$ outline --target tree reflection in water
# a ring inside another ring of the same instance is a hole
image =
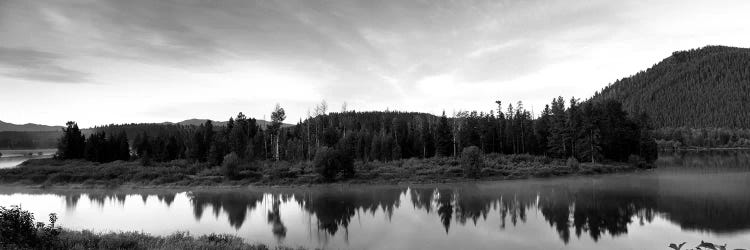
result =
[[[192,208],[195,220],[200,220],[209,206],[213,211],[213,215],[218,218],[222,212],[227,215],[228,224],[237,230],[242,226],[249,212],[253,211],[264,203],[268,204],[267,221],[276,240],[284,240],[289,226],[284,224],[280,208],[286,204],[298,207],[316,221],[312,224],[325,235],[333,236],[342,231],[348,237],[348,228],[356,215],[381,213],[390,221],[402,201],[411,203],[412,207],[427,214],[435,213],[446,234],[451,234],[451,223],[476,225],[480,221],[487,221],[490,213],[500,213],[500,229],[526,222],[526,213],[538,211],[564,242],[569,243],[573,230],[578,238],[585,234],[596,241],[606,234],[616,236],[628,233],[628,227],[634,223],[644,224],[652,222],[657,214],[685,229],[721,233],[732,233],[750,229],[750,198],[744,194],[748,184],[742,183],[744,189],[730,179],[722,190],[711,192],[690,188],[693,184],[683,179],[648,178],[636,180],[629,178],[609,178],[606,183],[585,179],[578,181],[530,181],[486,186],[478,185],[424,186],[410,188],[404,187],[382,187],[374,188],[289,190],[269,192],[257,191],[188,192],[186,196]],[[151,202],[155,200],[168,206],[175,202],[175,193],[134,194],[97,192],[84,194],[92,204],[103,206],[110,201],[116,204],[124,204],[129,195]],[[74,210],[82,197],[82,193],[63,193],[66,209]]]
[[[211,208],[215,217],[219,218],[223,211],[231,228],[240,229],[249,213],[261,206],[267,209],[267,222],[277,240],[284,240],[288,230],[304,225],[284,223],[281,212],[287,206],[298,208],[310,218],[309,229],[315,228],[322,237],[334,236],[342,232],[344,239],[348,237],[350,225],[355,216],[382,214],[390,223],[398,219],[394,213],[404,201],[408,208],[434,217],[442,226],[446,234],[451,234],[451,224],[476,225],[481,221],[489,221],[489,215],[499,215],[498,228],[503,229],[525,223],[527,213],[539,213],[551,228],[555,230],[561,241],[568,243],[572,237],[588,237],[596,242],[605,235],[616,237],[628,233],[629,226],[650,223],[658,216],[686,230],[723,234],[742,232],[750,229],[750,198],[745,191],[750,189],[749,154],[721,155],[717,157],[679,154],[675,156],[661,156],[657,172],[587,177],[463,184],[402,186],[342,186],[309,188],[230,191],[193,191],[186,194],[196,220],[201,220],[205,210]],[[175,192],[125,192],[96,190],[91,192],[71,191],[56,191],[64,197],[66,209],[74,210],[84,195],[93,204],[123,204],[127,198],[142,199],[144,204],[155,201],[169,206],[176,202]]]
[[[263,198],[263,193],[249,192],[191,192],[188,196],[191,202],[196,220],[200,220],[203,214],[203,210],[210,204],[213,209],[214,217],[218,217],[221,210],[227,213],[229,224],[238,230],[241,227],[246,218],[248,210],[254,210]]]
[[[276,196],[272,196],[272,209],[268,213],[268,221],[272,226],[272,232],[277,239],[278,240],[282,240],[286,236],[287,228],[283,223],[281,219],[281,215],[279,209],[281,202],[281,198]]]
[[[628,233],[628,227],[635,222],[640,224],[651,223],[657,214],[685,229],[706,231],[716,233],[732,233],[750,229],[750,197],[746,196],[743,190],[748,190],[748,184],[726,181],[721,190],[710,192],[694,188],[690,179],[652,178],[635,179],[629,178],[608,178],[605,184],[597,180],[583,179],[576,181],[532,181],[503,183],[486,186],[478,185],[463,185],[404,187],[390,187],[339,189],[322,189],[269,191],[246,191],[188,192],[186,196],[192,208],[195,220],[201,220],[205,209],[211,208],[214,216],[218,218],[222,212],[227,215],[228,224],[237,230],[242,226],[249,212],[253,211],[266,202],[270,208],[267,212],[267,221],[274,236],[280,241],[286,237],[288,228],[282,220],[280,208],[286,204],[298,207],[316,221],[312,224],[325,235],[333,236],[342,231],[348,237],[348,227],[357,215],[382,213],[390,221],[402,201],[411,203],[412,207],[427,214],[435,212],[447,235],[451,233],[451,223],[476,225],[480,221],[486,221],[490,213],[500,213],[500,229],[526,222],[526,213],[538,211],[564,242],[569,243],[573,230],[579,239],[584,233],[596,241],[606,234],[616,236]],[[130,194],[144,201],[155,200],[168,206],[175,202],[175,193],[164,192],[131,194],[112,192],[85,193],[91,203],[103,206],[110,201],[123,205]],[[82,196],[80,192],[63,193],[66,208],[74,211]]]
[[[597,240],[605,233],[615,236],[627,233],[627,228],[636,217],[641,221],[651,222],[654,217],[653,209],[657,206],[656,197],[642,189],[631,192],[622,192],[617,188],[580,188],[583,186],[563,188],[556,186],[530,188],[506,186],[496,189],[483,189],[469,185],[455,188],[438,188],[422,187],[406,189],[401,187],[381,188],[376,191],[336,190],[325,190],[302,192],[291,192],[294,201],[303,209],[317,220],[317,228],[332,236],[337,234],[341,228],[347,229],[355,215],[362,213],[374,214],[381,210],[389,219],[404,195],[414,208],[430,213],[434,210],[448,235],[452,223],[464,225],[468,222],[475,225],[480,220],[485,220],[493,210],[499,212],[502,218],[500,228],[505,228],[507,219],[514,227],[519,222],[524,223],[528,212],[533,209],[538,209],[545,219],[558,233],[562,241],[568,243],[573,229],[579,238],[585,231],[592,239]],[[237,226],[241,224],[248,209],[252,210],[262,199],[262,195],[245,194],[241,196],[222,194],[207,194],[193,193],[191,197],[196,211],[206,205],[200,205],[209,201],[214,208],[223,207],[228,214],[230,224]],[[282,222],[278,209],[282,202],[279,194],[271,194],[271,209],[268,214],[268,221],[272,225],[274,234],[281,239],[285,236],[286,228]]]

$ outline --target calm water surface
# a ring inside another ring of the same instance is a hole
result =
[[[105,191],[35,190],[0,187],[0,205],[20,204],[43,219],[49,213],[58,213],[62,225],[68,228],[101,231],[141,231],[161,235],[179,231],[188,231],[195,235],[217,232],[237,235],[249,241],[272,245],[299,246],[330,249],[667,249],[667,243],[685,241],[692,247],[702,240],[728,245],[728,249],[750,247],[750,153],[745,152],[692,153],[661,155],[656,171],[598,176],[437,185],[330,187],[288,189]]]
[[[1,155],[0,158],[0,169],[5,168],[10,168],[15,167],[25,161],[30,159],[43,158],[49,158],[53,156],[57,149],[30,149],[28,150],[0,150]]]

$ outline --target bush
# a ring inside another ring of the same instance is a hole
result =
[[[147,151],[142,157],[141,156],[140,162],[142,166],[150,166],[152,163],[150,155],[149,155]]]
[[[461,156],[461,165],[464,170],[464,175],[467,177],[475,178],[479,177],[479,172],[482,167],[483,163],[482,158],[482,152],[478,147],[474,146],[470,146],[463,149]]]
[[[9,209],[0,206],[0,245],[4,246],[8,245],[22,247],[31,247],[36,241],[36,230],[34,226],[34,221],[33,214],[27,211],[23,210],[18,206],[13,206]]]
[[[327,181],[331,181],[335,179],[336,175],[339,173],[349,176],[353,175],[354,171],[353,162],[353,158],[344,153],[328,147],[322,147],[317,150],[315,157],[313,161],[314,170]]]
[[[225,176],[226,177],[231,179],[236,177],[237,176],[239,171],[238,167],[240,163],[240,159],[236,153],[232,152],[232,153],[226,155],[223,159],[222,166],[222,170]]]
[[[651,164],[641,157],[637,155],[631,154],[628,158],[628,163],[635,167],[644,169],[649,168],[652,166]]]
[[[580,165],[579,161],[575,158],[573,157],[569,157],[566,162],[566,166],[574,170],[578,170],[580,166]]]
[[[10,209],[0,206],[0,247],[13,249],[18,248],[31,248],[52,249],[57,248],[58,238],[57,238],[61,231],[60,227],[55,227],[55,223],[58,217],[54,213],[49,215],[50,224],[46,225],[41,222],[35,224],[33,213],[24,210],[19,206],[11,206]]]

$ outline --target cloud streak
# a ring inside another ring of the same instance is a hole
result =
[[[742,24],[750,20],[741,10],[750,8],[747,1],[721,0],[717,3],[669,0],[656,3],[642,0],[626,1],[591,0],[581,1],[547,0],[382,0],[270,0],[256,1],[234,0],[0,0],[1,79],[47,82],[98,82],[97,87],[78,90],[103,107],[122,108],[101,97],[120,92],[140,104],[132,115],[135,122],[161,101],[189,104],[188,96],[198,103],[213,103],[206,114],[222,112],[220,103],[244,98],[253,99],[246,113],[265,114],[269,108],[254,104],[287,101],[289,117],[302,117],[314,99],[327,98],[331,104],[347,101],[352,109],[394,109],[439,112],[443,109],[494,108],[494,100],[503,99],[506,103],[525,100],[539,107],[556,95],[585,97],[614,80],[646,68],[676,50],[719,44],[739,46],[750,38]],[[13,86],[0,93],[0,99],[24,94],[22,87]],[[304,93],[285,94],[287,89],[304,89]],[[54,96],[54,90],[40,90],[39,95]],[[194,118],[188,109],[174,114]],[[149,90],[145,93],[131,90],[137,88]],[[221,86],[221,91],[207,90]]]
[[[38,81],[60,83],[81,83],[87,80],[88,74],[84,72],[70,69],[60,65],[61,56],[53,53],[34,50],[33,49],[0,47],[0,74],[10,77],[34,81]]]

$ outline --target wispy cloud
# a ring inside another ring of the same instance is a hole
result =
[[[326,97],[332,104],[347,101],[352,109],[382,109],[386,107],[431,112],[454,108],[492,108],[494,99],[529,100],[540,106],[556,95],[589,95],[609,82],[646,68],[676,50],[715,44],[741,46],[750,38],[743,25],[749,21],[745,12],[750,3],[742,0],[722,0],[718,3],[694,0],[634,1],[591,0],[581,1],[553,0],[265,0],[259,1],[225,0],[0,0],[0,81],[85,82],[93,79],[104,84],[77,90],[91,97],[80,101],[81,108],[90,108],[93,101],[99,106],[124,107],[102,98],[112,93],[126,94],[142,106],[133,107],[135,117],[166,101],[188,105],[192,99],[214,103],[206,113],[221,112],[220,104],[230,99],[255,99],[271,103],[288,102],[289,117],[300,116],[316,100]],[[13,85],[0,93],[0,98],[7,100],[28,90]],[[248,104],[248,113],[263,114],[268,109]],[[38,90],[39,95],[54,96],[54,90]],[[305,89],[302,93],[289,94],[289,89]],[[207,86],[221,86],[221,90],[207,91]],[[176,115],[193,117],[187,109]]]
[[[64,67],[60,65],[61,56],[53,53],[34,50],[33,49],[0,47],[0,74],[10,77],[36,81],[52,82],[59,83],[81,83],[87,80],[88,74],[84,72]]]

